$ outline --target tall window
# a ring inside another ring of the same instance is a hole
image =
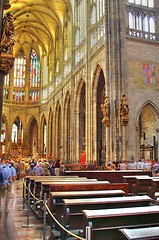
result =
[[[157,40],[156,31],[157,13],[155,8],[154,7],[154,0],[129,0],[128,2],[131,4],[127,6],[128,14],[128,26],[129,30],[127,32],[128,35],[145,39],[154,40],[159,41]]]
[[[8,89],[4,89],[4,94],[3,95],[4,99],[8,99],[9,92]]]
[[[96,23],[104,16],[104,11],[105,13],[104,8],[104,0],[92,0],[91,3],[91,24],[95,24]]]
[[[39,95],[40,95],[39,91],[30,91],[29,94],[29,99],[31,102],[35,102],[39,100]]]
[[[39,87],[40,85],[40,64],[39,59],[37,53],[33,50],[35,49],[32,49],[30,55],[30,87]]]
[[[11,85],[10,84],[10,74],[6,74],[8,75],[5,75],[4,81],[4,85],[7,86]]]
[[[104,14],[104,0],[97,0],[97,4],[96,2],[97,6],[97,21],[99,21],[102,17]]]
[[[26,71],[26,56],[25,56],[23,51],[21,48],[17,56],[14,61],[14,87],[25,87],[25,83]]]
[[[26,92],[22,91],[14,90],[13,93],[13,100],[16,101],[24,101],[25,93]]]
[[[75,41],[76,45],[80,44],[85,39],[86,35],[86,20],[85,22],[86,16],[86,12],[85,1],[83,0],[78,0],[76,1],[75,12],[75,26],[76,24],[75,31],[75,36],[76,40]]]
[[[140,5],[152,8],[154,7],[154,0],[130,0],[127,2],[132,3],[138,5]]]
[[[12,142],[13,142],[17,143],[18,141],[18,128],[16,124],[13,124],[12,127]]]

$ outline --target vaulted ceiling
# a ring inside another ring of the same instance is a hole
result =
[[[57,26],[63,30],[63,20],[66,7],[69,9],[70,7],[68,0],[10,0],[11,8],[10,8],[4,12],[13,12],[14,19],[15,33],[15,37],[16,43],[14,49],[14,53],[21,47],[26,48],[29,46],[33,47],[37,51],[41,54],[45,52],[46,54],[48,53],[50,44],[54,44],[55,37],[55,33]]]

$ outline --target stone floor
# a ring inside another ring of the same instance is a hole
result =
[[[0,240],[39,240],[44,239],[45,233],[44,235],[43,226],[43,219],[39,220],[32,211],[27,212],[25,209],[28,207],[23,203],[22,192],[22,184],[23,186],[22,180],[18,180],[5,189],[4,188],[0,188]],[[46,226],[46,236],[45,240],[47,240],[49,237],[50,230],[49,226]]]

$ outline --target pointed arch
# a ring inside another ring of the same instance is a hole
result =
[[[71,159],[70,160],[70,155],[71,139],[71,114],[70,97],[70,93],[69,90],[66,94],[66,95],[64,103],[64,127],[65,125],[64,130],[64,150],[63,148],[64,154],[64,161],[69,163]]]
[[[38,148],[38,123],[35,117],[33,116],[32,116],[29,121],[28,124],[28,128],[27,126],[28,132],[27,130],[28,134],[26,135],[28,135],[29,151],[29,155],[33,156],[38,154],[39,149]]]
[[[102,117],[101,104],[103,103],[105,94],[105,80],[103,71],[99,64],[97,66],[93,75],[92,95],[93,102],[92,107],[92,114],[93,118],[92,119],[93,123],[92,123],[94,131],[92,131],[93,137],[92,135],[93,143],[92,141],[93,147],[93,160],[98,161],[98,164],[101,165],[105,164],[106,146],[106,130],[102,123]]]
[[[40,151],[41,149],[40,154],[42,157],[46,157],[47,141],[47,123],[45,115],[43,114],[41,120],[40,133],[41,139],[41,141],[40,148],[41,146]]]
[[[148,100],[148,101],[143,104],[139,110],[137,116],[136,120],[137,138],[138,147],[137,148],[138,154],[138,158],[141,158],[147,160],[151,159],[152,160],[158,160],[159,154],[159,150],[158,146],[159,138],[158,134],[159,130],[159,110],[156,105],[152,102]]]
[[[49,158],[53,159],[52,158],[53,154],[53,112],[51,107],[50,106],[48,121],[48,154]]]
[[[55,158],[56,158],[60,159],[61,157],[62,141],[61,137],[62,133],[61,128],[61,106],[59,100],[56,105],[55,112]]]
[[[11,137],[12,143],[17,143],[17,145],[19,140],[21,142],[20,145],[23,141],[23,123],[20,116],[18,115],[17,115],[12,123],[12,133]]]
[[[86,122],[86,98],[86,85],[84,80],[82,79],[81,79],[78,85],[76,92],[76,125],[75,123],[76,129],[76,141],[75,139],[76,147],[76,160],[79,161],[80,159],[80,154],[85,150],[86,138],[85,140],[86,134],[85,130]]]
[[[6,142],[8,142],[8,135],[9,137],[8,130],[8,123],[7,119],[5,115],[2,115],[1,124],[1,140],[0,138],[1,142],[1,155],[5,154],[6,152]]]

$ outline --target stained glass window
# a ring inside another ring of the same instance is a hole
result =
[[[32,101],[38,101],[39,99],[39,93],[40,95],[39,91],[30,91],[29,94],[29,100]]]
[[[8,89],[4,89],[4,99],[8,99],[8,95],[9,93]]]
[[[4,85],[7,86],[11,85],[10,84],[10,74],[6,75],[5,76],[4,81]]]
[[[31,50],[30,59],[30,87],[39,87],[40,85],[40,64],[39,59],[37,54],[34,50],[34,49]]]
[[[25,93],[24,91],[18,91],[14,90],[13,93],[13,100],[16,101],[24,101]]]
[[[25,83],[26,69],[26,56],[25,56],[23,51],[21,48],[17,56],[14,61],[14,87],[25,87]]]

